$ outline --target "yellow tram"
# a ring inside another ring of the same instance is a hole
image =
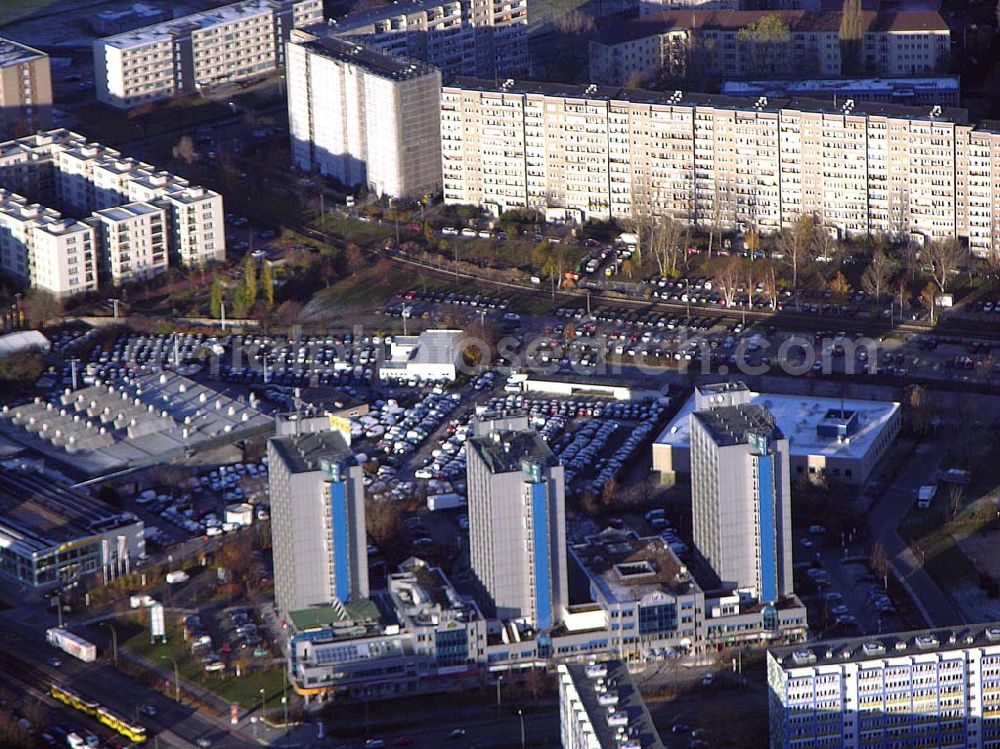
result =
[[[147,739],[146,730],[144,726],[132,722],[96,702],[86,699],[72,689],[54,684],[50,688],[50,693],[53,698],[96,719],[101,723],[135,743],[144,743]]]

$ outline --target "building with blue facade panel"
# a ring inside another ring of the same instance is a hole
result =
[[[368,569],[362,468],[355,464],[345,437],[340,432],[329,431],[301,435],[271,438],[268,446],[276,604],[284,614],[309,607],[357,601],[368,597]]]
[[[723,400],[693,412],[690,419],[692,508],[695,545],[726,587],[745,591],[765,603],[774,602],[792,592],[789,449],[787,440],[766,407],[746,401],[747,390],[728,391]]]
[[[567,582],[564,485],[563,470],[548,447],[535,431],[524,428],[526,422],[509,429],[504,425],[468,440],[468,503],[472,566],[482,590],[484,603],[500,620],[518,620],[525,628],[543,631],[550,629],[561,621],[567,604]]]

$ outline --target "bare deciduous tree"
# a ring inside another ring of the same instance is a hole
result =
[[[954,274],[967,257],[967,251],[956,239],[931,242],[923,251],[922,256],[931,269],[930,274],[941,293],[946,292]]]
[[[892,259],[881,250],[877,250],[873,256],[861,279],[863,289],[868,294],[875,298],[876,304],[887,287],[896,267]]]
[[[938,295],[938,289],[935,284],[929,282],[921,292],[920,297],[921,302],[928,312],[931,324],[934,324],[936,316],[936,307]]]
[[[791,227],[781,232],[778,237],[778,245],[792,271],[792,288],[793,292],[797,291],[798,276],[800,268],[809,260],[809,255],[813,245],[813,236],[815,232],[815,225],[811,216],[806,215],[798,218]]]
[[[676,273],[678,261],[682,253],[681,240],[684,233],[684,228],[680,223],[665,216],[659,216],[653,221],[649,241],[649,249],[657,264],[660,274],[664,276],[671,276]]]
[[[741,261],[736,255],[731,257],[721,258],[714,269],[713,278],[716,288],[722,295],[728,308],[733,306],[736,293],[744,278],[744,274]]]

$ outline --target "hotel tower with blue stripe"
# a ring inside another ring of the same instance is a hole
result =
[[[789,444],[765,406],[746,402],[746,390],[722,384],[709,391],[703,388],[696,409],[691,416],[691,482],[694,543],[724,585],[745,591],[765,603],[772,603],[792,593]]]
[[[472,567],[479,582],[484,603],[502,620],[514,620],[541,632],[550,630],[562,620],[567,600],[567,570],[563,468],[537,433],[527,428],[527,419],[514,419],[505,424],[492,423],[478,426],[476,436],[468,441],[468,502]]]
[[[286,613],[314,606],[352,603],[368,597],[369,590],[362,467],[356,465],[344,435],[335,431],[271,438],[268,446],[276,604]]]

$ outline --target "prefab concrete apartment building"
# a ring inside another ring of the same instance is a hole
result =
[[[51,124],[52,90],[49,54],[8,39],[0,39],[0,133],[10,137],[27,134],[39,129],[47,129]]]
[[[418,199],[439,192],[441,181],[439,110],[441,72],[428,64],[384,53],[332,35],[330,28],[321,26],[305,30],[293,30],[287,50],[288,106],[293,164],[305,171],[315,171],[351,187],[366,184],[377,194]]]
[[[197,91],[202,88],[262,76],[284,65],[284,45],[292,29],[323,22],[322,0],[243,0],[236,3],[96,40],[93,46],[97,99],[120,110]]]
[[[563,749],[664,749],[650,714],[628,669],[628,665],[619,659],[583,665],[579,664],[560,664],[557,669],[560,709],[560,731]]]
[[[412,2],[393,3],[348,15],[330,24],[334,32],[385,52],[429,63],[440,69],[445,79],[460,75],[491,78],[499,76],[520,75],[528,69],[528,42],[529,0],[416,0]],[[534,3],[546,0],[530,0]]]
[[[983,749],[1000,747],[1000,623],[990,623],[839,640],[822,641],[770,650],[767,660],[771,749],[891,747],[931,749]]]
[[[590,80],[599,84],[623,85],[632,77],[654,75],[663,69],[673,75],[684,75],[693,72],[731,78],[760,76],[796,78],[809,77],[836,78],[845,72],[838,35],[842,16],[839,11],[702,9],[667,10],[611,27],[590,44]],[[861,63],[866,74],[885,76],[912,76],[941,73],[951,58],[950,28],[936,11],[865,11],[861,13],[862,40]],[[768,45],[766,51],[743,39],[742,30],[768,16],[777,16],[788,29],[788,41]]]
[[[58,129],[0,143],[0,272],[19,281],[64,296],[95,290],[101,283],[114,285],[155,275],[173,264],[196,267],[225,258],[225,237],[222,195],[111,149],[68,130]]]
[[[643,211],[690,223],[714,220],[730,228],[755,228],[766,235],[791,225],[802,215],[813,216],[841,236],[883,234],[919,241],[966,239],[974,255],[990,256],[1000,248],[1000,195],[993,186],[1000,172],[1000,131],[966,123],[966,111],[937,106],[907,107],[889,104],[799,99],[738,99],[724,96],[561,84],[459,79],[441,90],[441,139],[444,199],[447,203],[480,205],[496,213],[521,208],[562,212],[567,220],[626,218]]]

